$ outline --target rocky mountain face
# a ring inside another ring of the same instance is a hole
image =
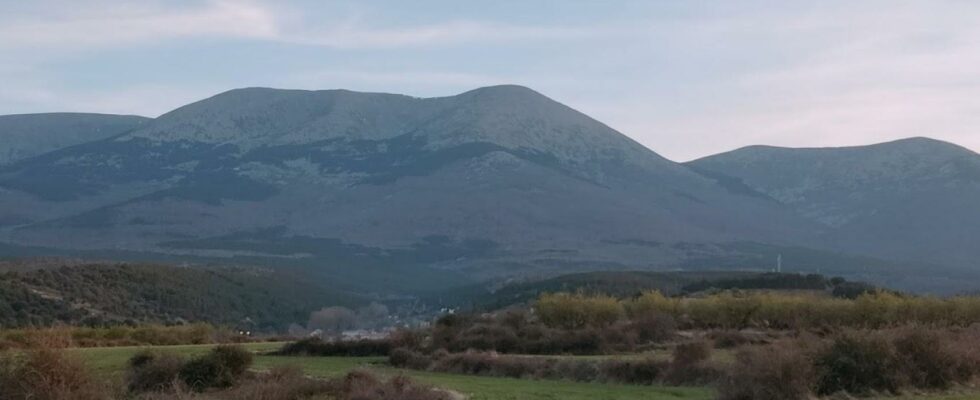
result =
[[[145,117],[95,114],[69,113],[46,113],[44,114],[25,114],[0,116],[0,165],[10,164],[17,161],[55,150],[91,141],[108,138],[129,131],[151,120]]]
[[[969,150],[949,143],[923,138],[914,138],[876,145],[844,148],[800,149],[754,146],[694,161],[689,164],[693,169],[717,180],[743,184],[795,210],[800,215],[827,228],[823,238],[835,247],[845,251],[965,267],[977,267],[979,254],[972,245],[980,235],[980,155]]]
[[[803,189],[756,181],[704,160],[686,166],[669,161],[599,122],[527,88],[499,85],[439,99],[337,90],[303,91],[255,88],[234,90],[174,110],[125,132],[50,151],[0,167],[0,239],[12,253],[36,248],[84,252],[102,251],[236,262],[315,266],[329,271],[332,279],[384,267],[389,287],[396,289],[410,278],[437,284],[448,277],[501,277],[602,269],[769,268],[777,253],[808,254],[806,268],[814,268],[816,258],[848,273],[854,260],[840,251],[886,259],[894,255],[887,247],[846,247],[838,234],[871,235],[875,230],[842,230],[844,213],[820,213],[824,205],[791,200]],[[895,179],[910,184],[941,172],[932,164],[915,168],[922,173],[902,180],[903,171],[895,171]],[[948,174],[969,176],[976,160],[950,164]],[[855,165],[864,177],[845,180],[880,178],[884,172]],[[927,163],[912,155],[901,163]],[[846,188],[826,196],[850,196]],[[820,175],[829,183],[844,177]],[[895,162],[882,158],[882,171]],[[805,187],[831,184],[802,181]],[[774,178],[793,184],[794,177]]]

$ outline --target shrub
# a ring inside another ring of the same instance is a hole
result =
[[[138,396],[139,400],[286,400],[313,399],[364,400],[447,400],[451,398],[448,393],[417,384],[409,379],[399,376],[386,381],[364,371],[354,371],[341,378],[326,380],[321,380],[305,377],[300,369],[279,367],[263,374],[258,374],[229,389],[208,391],[206,395],[189,392],[179,388],[174,393],[149,393]]]
[[[390,339],[365,339],[349,341],[326,341],[316,338],[309,338],[286,344],[275,353],[279,355],[300,356],[332,356],[355,357],[378,356],[387,356],[392,348]]]
[[[398,329],[391,333],[388,339],[391,348],[417,348],[421,347],[425,337],[423,333],[417,330],[403,329]]]
[[[398,367],[422,370],[428,369],[433,360],[423,354],[407,348],[398,348],[393,350],[392,350],[389,356],[389,364],[393,366]]]
[[[786,346],[769,346],[742,350],[736,356],[735,362],[719,385],[719,400],[805,400],[811,398],[816,377],[812,368],[812,363],[800,348]]]
[[[672,350],[672,359],[674,364],[683,365],[693,365],[709,359],[711,354],[711,347],[705,342],[700,341],[696,342],[692,342],[679,344]]]
[[[842,391],[856,395],[867,395],[873,392],[897,392],[900,381],[894,350],[888,342],[878,334],[853,332],[836,337],[832,344],[816,355],[815,366],[818,371],[817,394],[827,395]]]
[[[640,342],[663,342],[672,339],[675,335],[677,323],[672,316],[661,313],[649,313],[630,321],[630,329],[636,333],[637,337]]]
[[[707,363],[711,355],[711,348],[708,342],[698,341],[679,344],[672,350],[672,361],[662,379],[666,383],[674,385],[701,385],[715,382],[721,375],[720,370],[711,364]]]
[[[208,388],[226,388],[232,386],[245,373],[252,362],[252,355],[240,346],[218,346],[203,357],[193,359],[182,366],[179,372],[180,379],[189,387],[197,391],[201,391]]]
[[[606,382],[649,385],[658,382],[669,367],[669,363],[650,358],[638,360],[608,360],[601,363],[599,369],[600,379]]]
[[[338,398],[342,400],[448,400],[453,399],[448,393],[417,384],[407,377],[397,376],[385,382],[365,371],[353,371],[344,378],[341,392]]]
[[[446,372],[463,374],[495,376],[504,368],[500,367],[501,362],[497,360],[498,355],[484,352],[467,352],[463,353],[451,354],[437,361],[433,366],[433,370],[441,372]]]
[[[722,349],[729,349],[755,342],[740,331],[728,330],[720,330],[718,331],[712,331],[707,335],[713,342],[715,348]]]
[[[0,355],[0,396],[5,400],[103,400],[109,397],[108,390],[93,377],[82,362],[58,349],[43,348],[30,350],[24,353]]]
[[[919,328],[914,328],[901,333],[894,341],[898,366],[906,380],[906,384],[917,388],[940,389],[946,389],[962,377],[959,373],[958,355],[950,351],[947,343],[939,333]]]
[[[569,359],[561,359],[554,363],[552,375],[543,375],[538,377],[544,378],[557,379],[564,379],[581,382],[587,382],[599,379],[600,370],[598,364],[594,362],[583,362],[579,360]]]
[[[260,374],[251,379],[242,382],[238,385],[225,391],[210,393],[207,399],[236,400],[293,400],[325,397],[337,393],[337,384],[333,382],[309,378],[305,376],[300,369],[292,367],[277,367],[264,374]],[[191,396],[178,396],[182,400]]]
[[[575,329],[589,326],[594,327],[602,327],[607,326],[620,319],[624,314],[623,305],[615,298],[601,295],[591,296],[576,294],[560,293],[556,294],[542,294],[535,305],[535,309],[542,322],[551,327],[560,327],[566,329]]]
[[[139,392],[160,391],[171,388],[178,380],[180,372],[184,365],[185,361],[179,357],[169,354],[164,354],[148,350],[139,352],[129,360],[126,381],[127,389],[131,392]]]

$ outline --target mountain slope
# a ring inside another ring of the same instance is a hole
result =
[[[3,239],[14,244],[79,249],[112,249],[213,257],[261,257],[278,262],[304,260],[310,264],[465,269],[472,275],[503,275],[619,267],[656,268],[725,249],[706,246],[701,251],[671,244],[741,241],[792,243],[816,236],[819,228],[763,195],[751,191],[735,192],[660,156],[601,123],[529,89],[516,86],[496,86],[447,97],[422,99],[399,95],[341,91],[298,91],[255,88],[234,90],[176,109],[127,134],[44,154],[0,170],[0,221],[8,220]]]
[[[973,244],[980,231],[980,155],[952,144],[924,138],[914,138],[875,145],[843,148],[800,149],[754,146],[694,161],[688,164],[694,170],[716,179],[740,183],[795,209],[800,215],[828,227],[825,240],[838,249],[899,259],[919,260],[964,267],[976,267],[980,254]]]
[[[70,113],[47,113],[45,114],[25,114],[0,116],[0,165],[8,164],[55,150],[91,141],[111,137],[133,129],[148,122],[148,118],[134,116]]]

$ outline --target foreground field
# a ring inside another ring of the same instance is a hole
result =
[[[404,374],[423,382],[462,393],[472,400],[514,400],[521,399],[536,400],[557,399],[568,400],[589,399],[622,400],[644,399],[651,400],[705,400],[714,398],[713,390],[703,388],[682,388],[618,385],[481,377],[394,369],[383,365],[384,357],[287,357],[258,355],[255,361],[256,368],[261,369],[284,365],[300,366],[308,375],[324,377],[338,376],[357,368],[367,368],[384,375]],[[139,351],[141,347],[118,347],[114,348],[90,348],[73,350],[101,374],[116,375],[121,373],[129,357]],[[190,356],[204,353],[212,347],[208,345],[190,345],[186,346],[165,346],[158,349]],[[272,343],[256,343],[245,345],[249,349],[259,353],[277,348],[282,344]]]
[[[397,369],[384,365],[385,357],[291,357],[260,355],[265,352],[278,349],[283,343],[250,343],[243,346],[257,354],[254,367],[261,370],[279,366],[291,365],[301,367],[308,375],[320,377],[337,377],[353,369],[364,368],[386,376],[404,374],[422,382],[461,393],[473,400],[544,400],[548,399],[575,400],[597,399],[608,400],[683,400],[714,399],[714,391],[708,388],[687,388],[620,385],[539,380],[528,380],[472,376]],[[130,357],[145,347],[112,347],[108,348],[88,348],[71,350],[101,374],[118,378]],[[980,400],[980,391],[960,391],[952,394],[910,395],[880,398],[894,400]],[[189,356],[205,354],[213,345],[185,345],[181,346],[160,346],[154,348],[169,352]]]

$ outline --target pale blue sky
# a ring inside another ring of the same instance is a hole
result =
[[[974,1],[537,1],[159,1],[0,1],[0,114],[53,111],[77,111],[158,115],[183,104],[233,88],[251,86],[314,89],[340,88],[401,93],[423,97],[450,95],[481,86],[510,83],[528,86],[603,121],[669,158],[682,161],[751,144],[818,146],[865,144],[911,136],[931,136],[980,150],[980,2]]]

